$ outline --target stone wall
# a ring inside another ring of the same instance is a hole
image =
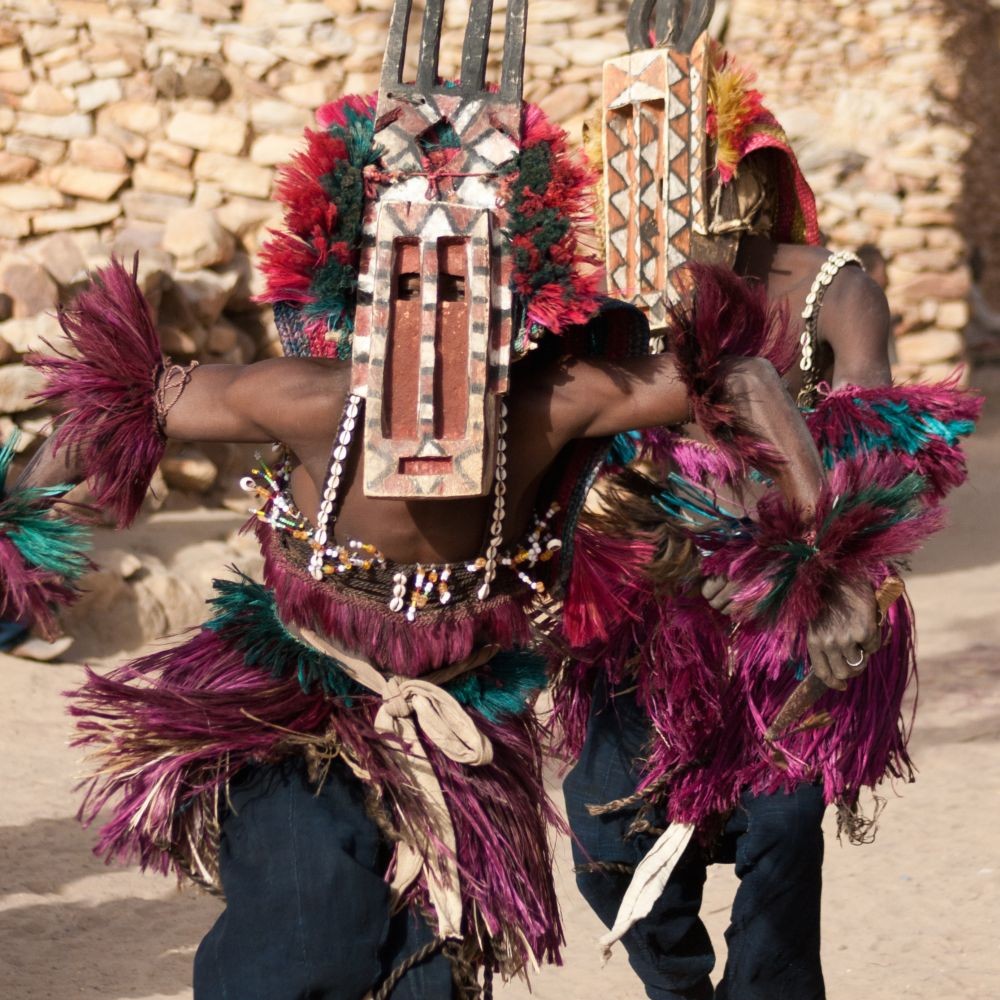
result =
[[[142,281],[156,307],[166,349],[176,359],[248,361],[277,351],[272,320],[251,302],[259,280],[251,261],[265,231],[279,218],[270,196],[275,166],[288,157],[315,107],[342,93],[375,89],[392,0],[0,0],[0,436],[20,425],[28,449],[48,417],[33,408],[28,395],[38,382],[21,358],[60,332],[50,314],[111,251],[127,256],[141,250]],[[984,129],[1000,102],[976,74],[994,66],[996,14],[987,0],[807,0],[781,5],[768,0],[721,0],[717,20],[740,57],[759,69],[762,87],[802,151],[804,166],[820,197],[823,227],[836,247],[874,240],[889,254],[892,304],[904,318],[900,352],[902,374],[940,374],[960,357],[967,310],[967,235],[987,247],[996,287],[1000,240],[979,199],[996,197],[991,181],[1000,128]],[[535,0],[530,4],[526,94],[578,135],[583,121],[598,105],[602,61],[623,51],[625,2],[594,0]],[[226,450],[186,450],[170,456],[163,469],[171,486],[204,493],[213,490]],[[451,0],[446,7],[441,73],[455,75],[469,4]],[[506,4],[496,0],[498,34]]]

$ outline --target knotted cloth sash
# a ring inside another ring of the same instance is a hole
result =
[[[299,628],[297,633],[306,644],[337,661],[350,678],[383,699],[373,722],[376,732],[397,737],[387,743],[404,777],[424,798],[432,820],[431,829],[418,828],[401,815],[402,838],[396,845],[394,875],[390,886],[398,899],[424,871],[429,895],[437,917],[440,937],[461,938],[462,907],[455,832],[442,788],[420,740],[420,734],[451,760],[471,766],[489,764],[493,758],[492,744],[457,700],[440,686],[456,677],[483,665],[499,652],[499,646],[487,646],[462,661],[417,679],[398,676],[386,677],[367,661],[334,645],[309,629]]]
[[[600,940],[605,959],[610,958],[610,948],[634,925],[649,914],[665,889],[670,877],[690,842],[695,831],[695,825],[684,823],[671,823],[636,868],[629,886],[621,903],[612,928]]]

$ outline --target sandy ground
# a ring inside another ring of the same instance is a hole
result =
[[[916,562],[910,586],[921,627],[921,706],[912,747],[921,771],[917,784],[892,790],[876,844],[860,848],[841,846],[829,829],[824,900],[824,958],[830,999],[995,1000],[1000,994],[1000,955],[996,943],[1000,920],[1000,665],[1000,521],[995,500],[1000,490],[1000,374],[995,369],[976,380],[989,389],[993,407],[970,447],[973,481],[954,499],[952,530],[932,543]],[[60,694],[81,679],[79,665],[37,665],[0,654],[4,693],[0,711],[0,992],[1,1000],[69,1000],[80,996],[117,1000],[188,1000],[191,962],[197,941],[218,914],[219,904],[204,895],[176,889],[172,881],[106,867],[90,854],[91,835],[76,824],[73,783],[80,762],[67,745],[69,729]],[[532,977],[537,1000],[639,1000],[644,994],[620,953],[603,970],[594,943],[599,928],[573,889],[567,844],[560,844],[558,877],[567,929],[566,967]],[[236,518],[202,512],[160,520],[112,543],[156,553],[166,561],[225,555]],[[710,873],[705,905],[706,921],[720,946],[734,885],[732,869],[719,867]],[[499,989],[502,1000],[522,1000],[530,994],[520,982]]]

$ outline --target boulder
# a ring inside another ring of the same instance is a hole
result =
[[[560,86],[553,89],[541,100],[540,105],[545,112],[556,122],[564,122],[569,118],[586,110],[591,102],[589,87],[582,83],[573,83]]]
[[[122,148],[104,138],[94,138],[73,140],[70,144],[69,151],[70,159],[78,165],[95,171],[124,172],[128,164],[128,160]]]
[[[152,81],[159,95],[169,100],[175,100],[183,94],[183,78],[177,69],[172,65],[161,65],[154,71]]]
[[[265,133],[273,131],[298,131],[311,123],[311,115],[308,111],[285,102],[271,99],[263,99],[252,103],[250,111],[253,127],[259,132]],[[219,150],[225,152],[238,152],[241,150]]]
[[[0,323],[0,338],[8,345],[14,355],[23,355],[47,350],[46,343],[59,346],[64,337],[56,317],[50,313],[40,313],[34,316],[19,318],[12,318]]]
[[[62,116],[71,114],[75,109],[73,101],[65,96],[61,91],[45,80],[39,80],[24,97],[20,103],[21,111],[38,113],[43,115]]]
[[[156,103],[137,101],[121,101],[110,106],[107,111],[108,118],[120,128],[145,136],[158,130],[162,123],[162,110]]]
[[[963,336],[952,330],[928,330],[899,337],[896,341],[896,348],[899,361],[905,365],[924,365],[955,361],[962,356],[964,345]]]
[[[258,137],[253,143],[250,154],[251,160],[261,166],[276,166],[287,162],[295,152],[302,147],[302,137],[295,135],[267,134]]]
[[[210,353],[221,355],[232,351],[239,346],[239,329],[232,323],[221,319],[210,328],[206,342],[206,347]]]
[[[164,223],[175,214],[189,208],[191,204],[187,199],[175,196],[132,190],[125,190],[119,200],[127,218],[150,222]]]
[[[8,136],[6,140],[5,149],[8,153],[28,156],[46,165],[53,165],[62,160],[66,150],[66,144],[61,141],[14,133]],[[0,114],[5,110],[0,107]]]
[[[66,141],[89,137],[93,131],[93,122],[90,116],[85,114],[63,114],[56,116],[23,112],[18,115],[16,128],[21,132],[30,136]]]
[[[0,238],[14,240],[19,240],[31,234],[31,221],[28,215],[0,208]]]
[[[218,321],[222,313],[240,282],[239,270],[231,269],[222,272],[205,269],[176,275],[175,283],[177,289],[188,303],[200,323],[209,328]],[[218,352],[221,348],[213,347],[209,343],[209,350]]]
[[[270,196],[273,182],[273,172],[270,168],[258,165],[243,158],[227,156],[219,153],[203,152],[196,158],[194,169],[196,179],[216,182],[226,192],[246,197],[266,199]]]
[[[0,48],[0,71],[5,72],[12,71],[16,71],[24,68],[24,53],[22,47],[18,44],[14,45],[5,45]]]
[[[37,211],[64,206],[66,199],[56,190],[51,187],[39,184],[6,184],[0,186],[0,206],[18,211]]]
[[[44,267],[39,263],[26,257],[12,257],[0,263],[0,290],[9,295],[13,303],[13,317],[18,318],[29,317],[44,312],[53,310],[58,302],[58,287]]]
[[[167,484],[172,489],[201,494],[209,493],[218,479],[218,470],[213,462],[195,448],[186,448],[177,454],[165,457],[160,466]]]
[[[182,270],[193,270],[227,263],[233,256],[235,245],[232,235],[226,231],[211,212],[196,208],[187,208],[171,215],[166,224],[162,247],[177,258],[178,267]]]
[[[221,115],[204,114],[188,111],[180,111],[171,120],[167,128],[167,137],[172,141],[199,150],[219,152],[234,155],[241,153],[245,144],[247,133],[247,124],[237,118]]]
[[[122,99],[123,95],[122,85],[118,79],[102,79],[82,84],[76,88],[77,104],[80,111],[90,112]]]
[[[53,67],[49,72],[49,80],[56,87],[76,86],[92,79],[93,75],[91,68],[86,62],[80,59],[75,59],[69,62]]]
[[[144,163],[135,165],[132,175],[133,187],[138,190],[147,191],[186,198],[194,194],[195,187],[191,176],[185,171],[181,169],[151,167]]]
[[[7,364],[0,367],[0,413],[21,413],[35,408],[38,404],[33,396],[44,387],[45,378],[40,371],[23,364]]]
[[[59,285],[66,287],[72,286],[84,279],[87,273],[87,265],[86,260],[76,241],[67,233],[56,233],[41,240],[33,246],[32,253],[40,262]]]
[[[67,165],[60,169],[55,178],[56,187],[65,194],[103,202],[111,200],[129,179],[129,174],[93,170],[86,167],[74,165]]]
[[[118,202],[99,203],[80,200],[71,210],[41,212],[32,218],[32,227],[35,234],[39,235],[66,230],[91,228],[109,223],[121,215],[122,207]]]
[[[199,98],[206,98],[218,103],[228,97],[231,90],[229,82],[219,67],[208,64],[200,64],[192,67],[183,77],[183,91],[187,96]]]
[[[14,154],[4,151],[0,155],[0,182],[21,182],[27,179],[39,166],[38,161],[31,157]]]
[[[159,168],[170,167],[179,167],[185,169],[191,166],[194,156],[194,152],[191,148],[165,140],[155,140],[150,145],[146,162],[151,167]]]
[[[281,207],[274,202],[240,197],[233,197],[215,213],[219,220],[226,229],[243,239],[247,237],[255,230],[265,225],[281,225]]]
[[[963,301],[942,302],[938,308],[936,316],[936,325],[942,329],[959,331],[964,330],[968,323],[970,311],[968,303]]]

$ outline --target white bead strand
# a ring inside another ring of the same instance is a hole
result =
[[[316,521],[312,544],[313,548],[308,570],[314,579],[321,580],[324,576],[324,561],[330,529],[335,522],[338,508],[337,503],[345,464],[353,438],[361,403],[361,396],[350,394],[347,399],[332,454],[332,458]]]

